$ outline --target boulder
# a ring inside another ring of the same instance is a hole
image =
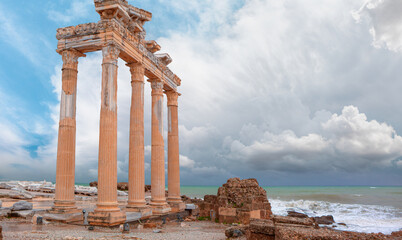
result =
[[[98,186],[98,182],[96,181],[92,181],[94,182],[90,182],[89,185],[91,187],[97,187]]]
[[[330,225],[334,223],[335,223],[334,219],[332,215],[326,215],[328,216],[314,217],[315,222],[318,224],[326,225]]]
[[[308,218],[308,214],[307,216],[306,214],[293,211],[288,211],[288,215],[286,216],[290,217],[303,218]]]
[[[31,210],[33,209],[33,204],[29,202],[25,201],[20,201],[16,203],[12,206],[12,210],[14,211]]]

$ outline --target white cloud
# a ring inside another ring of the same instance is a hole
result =
[[[230,151],[229,158],[248,164],[252,164],[255,170],[302,171],[314,171],[329,170],[333,169],[351,171],[356,171],[378,167],[391,167],[394,160],[402,155],[402,137],[397,135],[394,129],[390,126],[384,123],[378,123],[376,120],[368,121],[366,115],[362,113],[354,106],[345,106],[341,115],[334,114],[328,121],[322,123],[322,130],[318,133],[312,133],[305,136],[298,137],[290,130],[286,130],[279,134],[273,134],[267,131],[260,139],[249,145],[245,145],[238,140],[234,140],[230,145]]]
[[[191,168],[193,168],[195,165],[195,161],[191,159],[186,156],[182,155],[180,155],[179,159],[180,163],[180,167]]]
[[[90,11],[93,10],[93,0],[75,0],[71,1],[71,7],[67,9],[63,9],[62,11],[50,10],[48,12],[48,18],[51,20],[56,22],[69,23],[80,18],[83,18],[89,15]]]
[[[371,26],[369,30],[373,38],[373,46],[380,48],[386,48],[392,51],[398,52],[402,52],[402,2],[393,0],[368,0],[359,10],[353,13],[353,15],[358,22],[362,22],[362,17],[368,16]]]

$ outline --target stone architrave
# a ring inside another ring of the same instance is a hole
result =
[[[157,80],[150,79],[152,91],[152,127],[151,132],[152,136],[151,157],[151,203],[153,214],[157,215],[166,213],[171,210],[169,206],[166,201],[165,192],[165,174],[164,151],[163,126],[163,83]]]
[[[107,44],[102,50],[103,55],[102,74],[101,112],[100,117],[99,157],[98,168],[98,197],[96,210],[88,215],[88,220],[91,225],[107,225],[109,226],[118,225],[125,222],[126,217],[118,206],[116,185],[117,187],[117,81],[118,59],[120,51],[114,44]]]
[[[143,212],[149,212],[151,209],[146,204],[145,195],[144,150],[144,67],[142,63],[131,63],[126,65],[130,67],[131,76],[132,96],[131,101],[130,124],[129,154],[129,187],[127,211]]]
[[[63,63],[62,74],[62,83],[60,107],[60,117],[58,139],[57,157],[56,178],[56,189],[54,205],[52,210],[56,212],[67,213],[76,211],[74,190],[75,186],[75,161],[76,127],[76,99],[77,91],[78,57],[84,57],[85,55],[78,51],[73,49],[61,51]]]
[[[179,152],[179,147],[178,124],[178,99],[179,93],[171,90],[165,92],[167,96],[168,114],[168,191],[168,202],[171,207],[173,211],[181,211],[185,209],[185,204],[182,202],[180,194],[180,175]]]

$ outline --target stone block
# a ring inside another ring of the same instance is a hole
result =
[[[90,212],[88,215],[88,221],[90,225],[101,226],[116,226],[122,224],[126,221],[126,215],[125,213],[120,211],[112,212],[100,212],[94,211],[96,212]]]
[[[152,211],[153,215],[163,215],[168,214],[171,210],[171,209],[168,204],[160,205],[152,205],[151,203]]]
[[[310,226],[314,226],[315,221],[309,218],[304,219],[300,218],[290,217],[279,216],[275,216],[274,215],[273,220],[275,224],[280,223],[290,224],[301,225]]]
[[[29,202],[25,201],[20,201],[18,202],[14,204],[13,203],[12,210],[15,211],[28,210],[32,210],[33,208],[33,204]]]

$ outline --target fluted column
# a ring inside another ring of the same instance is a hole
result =
[[[166,91],[167,98],[168,112],[168,202],[181,202],[180,189],[180,176],[179,153],[179,147],[178,124],[178,101],[177,101],[179,94],[175,91]]]
[[[170,211],[170,209],[167,204],[165,194],[165,175],[164,152],[163,125],[163,110],[162,106],[163,102],[163,82],[156,80],[151,79],[152,95],[152,125],[151,134],[152,138],[151,157],[151,205],[153,208],[153,213],[156,214],[162,213]]]
[[[57,211],[66,212],[76,209],[75,202],[74,188],[75,184],[75,154],[76,132],[76,104],[78,64],[78,58],[85,56],[85,55],[73,49],[69,50],[66,50],[61,53],[63,61],[62,76],[62,84],[60,106],[60,116],[58,138],[57,158],[56,177],[56,188],[54,205],[53,209]]]
[[[131,63],[126,65],[130,67],[131,76],[132,96],[131,101],[130,124],[129,153],[129,182],[128,203],[127,208],[138,210],[146,207],[145,195],[144,156],[144,66],[140,63]]]
[[[119,49],[113,45],[107,45],[102,50],[103,55],[102,74],[101,108],[100,121],[99,153],[98,166],[98,199],[96,211],[119,211],[117,200],[117,127],[117,78]]]

